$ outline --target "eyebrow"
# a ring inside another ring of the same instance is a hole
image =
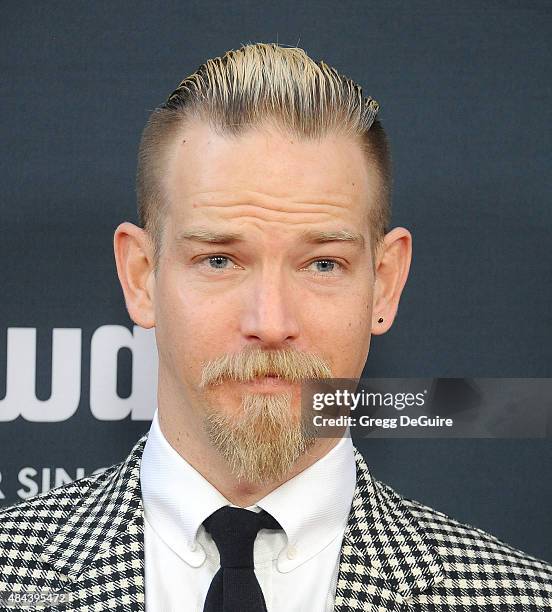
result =
[[[349,242],[358,245],[361,249],[365,249],[365,241],[364,236],[360,233],[347,230],[326,231],[318,230],[306,230],[299,235],[299,239],[303,242],[315,244],[321,244],[333,242]],[[185,230],[178,233],[175,240],[179,244],[189,241],[214,244],[226,245],[245,241],[245,239],[241,234],[222,232],[215,232],[207,229],[197,228],[198,229]]]
[[[215,232],[201,228],[196,229],[181,231],[176,237],[175,241],[179,244],[188,241],[194,241],[215,244],[229,244],[241,241],[243,241],[243,237],[238,234],[232,233],[225,233]]]
[[[321,244],[331,242],[349,242],[357,244],[361,249],[365,249],[365,241],[364,236],[360,233],[347,230],[328,231],[308,230],[301,234],[301,239],[307,242],[318,244]]]

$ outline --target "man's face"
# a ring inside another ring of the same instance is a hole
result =
[[[199,122],[187,127],[174,141],[167,165],[165,186],[170,204],[165,222],[164,247],[155,284],[155,328],[159,356],[160,380],[167,402],[196,414],[206,411],[238,420],[244,395],[293,397],[290,409],[298,414],[300,403],[300,383],[287,380],[267,380],[243,382],[223,378],[218,385],[201,386],[205,364],[230,355],[243,355],[252,349],[270,353],[283,349],[301,352],[328,365],[333,377],[360,377],[367,357],[371,330],[373,276],[367,208],[373,205],[380,183],[357,142],[345,136],[328,136],[318,141],[303,140],[268,127],[233,138],[217,135],[205,124]]]

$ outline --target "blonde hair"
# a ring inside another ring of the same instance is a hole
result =
[[[207,122],[217,133],[236,136],[250,128],[271,120],[294,135],[307,139],[320,138],[327,134],[340,132],[358,139],[370,163],[375,164],[380,178],[380,187],[377,201],[366,209],[370,225],[372,257],[389,227],[391,213],[391,161],[387,139],[381,123],[375,118],[380,106],[372,97],[364,97],[359,85],[322,61],[314,62],[302,48],[284,47],[274,43],[248,44],[207,61],[181,82],[164,103],[152,112],[143,131],[139,149],[136,185],[139,223],[149,234],[153,242],[155,272],[161,254],[165,213],[168,202],[162,186],[165,153],[179,129],[190,120],[199,119]]]

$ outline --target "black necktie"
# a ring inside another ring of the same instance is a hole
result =
[[[258,513],[240,508],[227,506],[219,509],[203,522],[205,528],[211,535],[220,553],[220,568],[213,578],[206,597],[204,612],[266,612],[266,605],[262,591],[254,572],[253,555],[254,542],[259,529],[281,529],[280,524],[264,510]]]

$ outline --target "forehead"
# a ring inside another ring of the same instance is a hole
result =
[[[237,136],[217,134],[208,124],[197,121],[178,132],[169,149],[164,184],[169,203],[169,212],[176,229],[181,229],[195,220],[236,220],[236,207],[242,207],[241,212],[250,212],[262,219],[285,225],[288,220],[291,225],[347,219],[359,228],[366,218],[368,207],[374,204],[379,186],[379,178],[375,167],[370,164],[359,142],[350,136],[333,134],[317,139],[300,138],[272,125],[253,128]],[[243,206],[256,207],[253,212]]]

